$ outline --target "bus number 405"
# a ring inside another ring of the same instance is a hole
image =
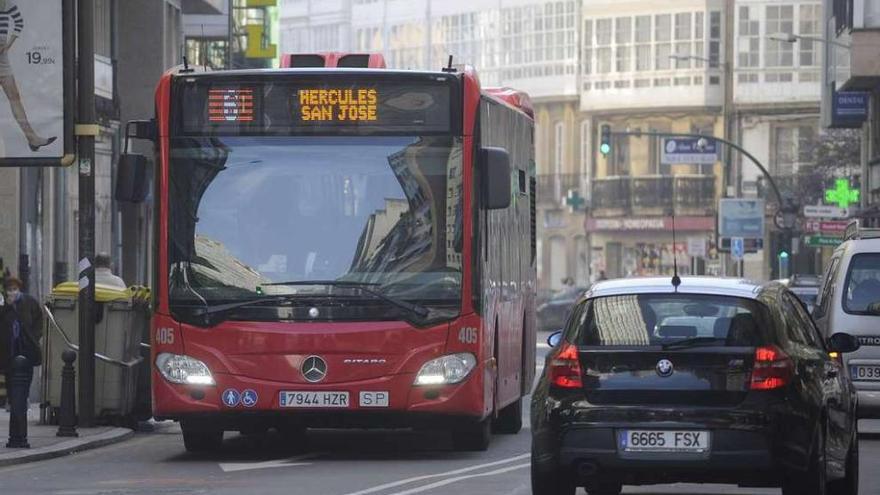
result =
[[[460,329],[458,337],[461,343],[470,344],[476,344],[478,340],[477,333],[477,329],[472,327],[464,327]]]

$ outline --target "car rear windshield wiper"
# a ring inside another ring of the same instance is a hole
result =
[[[426,307],[403,300],[390,297],[377,290],[370,288],[381,284],[374,283],[337,280],[308,280],[304,281],[298,281],[280,282],[264,284],[266,286],[294,286],[323,285],[333,287],[350,288],[354,288],[407,311],[421,318],[427,317],[430,312]]]
[[[716,343],[720,341],[724,341],[725,339],[714,337],[707,337],[694,337],[663,344],[662,345],[663,350],[678,349],[680,348],[697,347],[701,346],[705,344]]]

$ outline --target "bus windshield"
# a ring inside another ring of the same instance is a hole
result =
[[[384,294],[408,300],[444,301],[459,300],[461,281],[461,138],[446,136],[319,136],[301,137],[257,136],[172,138],[169,172],[169,226],[170,302],[212,304],[254,298],[276,283],[321,280],[340,280],[372,284]]]

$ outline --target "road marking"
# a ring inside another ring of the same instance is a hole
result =
[[[455,470],[439,473],[409,478],[389,483],[360,491],[347,494],[345,495],[365,495],[416,482],[439,477],[456,475],[494,466],[508,463],[528,458],[530,454],[521,455],[492,462]]]
[[[267,461],[240,463],[218,463],[220,468],[225,472],[234,472],[251,470],[284,467],[305,466],[312,465],[309,463],[295,462],[301,460],[312,459],[323,455],[323,453],[312,453],[285,459],[279,459]]]
[[[503,468],[492,471],[456,477],[440,481],[427,485],[400,492],[396,492],[388,495],[410,495],[430,490],[461,481],[474,478],[492,476],[529,467],[530,467],[530,463],[524,463],[513,466]]]

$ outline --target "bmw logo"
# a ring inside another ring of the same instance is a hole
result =
[[[327,363],[320,357],[315,355],[306,357],[301,366],[301,371],[303,376],[308,382],[315,383],[322,381],[326,377],[327,371]]]
[[[672,375],[674,371],[674,367],[672,362],[667,359],[662,359],[657,363],[656,368],[656,373],[661,377],[668,377]]]

